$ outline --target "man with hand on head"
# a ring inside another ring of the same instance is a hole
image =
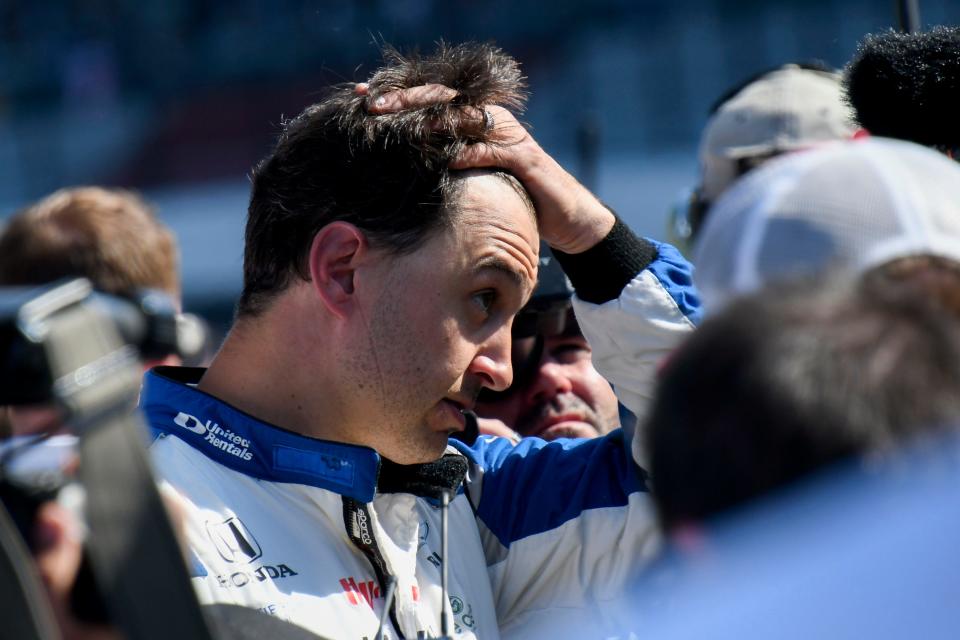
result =
[[[243,603],[332,638],[439,636],[492,638],[535,635],[541,622],[572,614],[616,593],[651,551],[655,538],[646,489],[619,431],[591,440],[552,444],[533,438],[516,447],[501,438],[481,438],[471,446],[448,438],[462,429],[481,389],[504,390],[511,384],[511,322],[535,289],[540,238],[552,246],[578,293],[574,305],[602,372],[615,382],[625,404],[638,406],[649,396],[653,363],[690,329],[698,311],[686,263],[664,265],[658,245],[636,238],[615,216],[543,151],[505,107],[520,108],[522,83],[516,62],[489,45],[441,46],[434,56],[404,58],[391,50],[368,86],[334,88],[329,96],[287,123],[274,150],[255,170],[246,233],[243,291],[235,325],[208,370],[159,368],[147,375],[141,403],[158,437],[151,449],[163,482],[183,498],[188,541],[196,557],[194,582],[202,601]],[[448,521],[451,549],[442,556],[441,521]],[[436,508],[450,495],[449,510]]]

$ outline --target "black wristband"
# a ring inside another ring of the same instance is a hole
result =
[[[624,287],[644,269],[656,259],[658,254],[656,247],[646,239],[636,236],[627,225],[617,218],[615,224],[606,237],[593,247],[581,253],[569,254],[554,250],[554,254],[573,285],[578,297],[587,302],[599,304],[618,298]]]

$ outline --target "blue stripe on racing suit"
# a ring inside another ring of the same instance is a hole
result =
[[[477,506],[477,515],[505,548],[520,539],[555,528],[579,516],[584,510],[627,505],[629,494],[647,490],[638,469],[628,455],[621,429],[594,439],[562,439],[548,442],[538,438],[525,438],[515,446],[506,439],[482,436],[472,447],[451,439],[452,445],[484,470],[480,502]]]
[[[699,295],[693,282],[693,267],[676,248],[671,245],[647,238],[645,239],[656,247],[658,257],[646,268],[653,273],[664,289],[676,303],[682,314],[686,317],[695,325],[700,324],[702,313]]]

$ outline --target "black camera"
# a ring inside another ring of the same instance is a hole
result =
[[[100,378],[113,366],[139,358],[146,361],[176,354],[188,360],[202,353],[206,343],[206,325],[196,316],[178,313],[171,298],[158,290],[144,290],[128,297],[114,296],[95,292],[87,279],[73,279],[38,288],[30,287],[0,288],[0,396],[0,406],[47,403],[70,393],[75,386],[92,386],[94,374]],[[52,369],[62,364],[65,350],[80,360],[88,358],[77,370],[60,372],[74,378],[59,377]],[[108,353],[94,353],[117,335],[122,344],[119,349],[108,349]]]
[[[13,413],[23,410],[48,412],[57,416],[53,422],[71,435],[34,434],[9,438],[0,443],[0,500],[27,546],[32,549],[32,532],[37,508],[44,502],[58,498],[66,488],[83,496],[74,472],[80,447],[77,437],[101,423],[132,412],[136,404],[143,362],[175,354],[190,359],[203,352],[206,341],[205,324],[195,317],[178,313],[172,300],[161,292],[145,291],[129,297],[118,297],[95,292],[86,279],[73,279],[38,288],[0,288],[0,407]],[[104,622],[109,618],[85,557],[73,593],[73,610],[79,618],[92,622]]]

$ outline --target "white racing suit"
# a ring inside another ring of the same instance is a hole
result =
[[[415,496],[418,479],[406,479],[371,449],[305,437],[264,423],[194,388],[202,369],[157,368],[146,375],[141,404],[155,437],[150,450],[162,485],[181,497],[194,586],[202,603],[235,603],[279,616],[327,638],[372,639],[378,631],[389,576],[396,580],[394,604],[386,613],[385,638],[441,635],[441,562],[447,562],[454,638],[537,637],[537,630],[614,597],[655,549],[656,529],[643,474],[634,463],[620,429],[600,439],[546,442],[531,437],[514,447],[506,440],[482,436],[472,447],[452,440],[444,460],[455,459],[467,472],[454,480],[456,494],[449,507],[449,558],[441,558],[440,515],[436,499]],[[670,246],[644,243],[652,258],[614,300],[597,305],[574,300],[576,316],[592,347],[595,366],[614,383],[621,401],[637,413],[650,396],[656,365],[691,328],[699,312],[688,263]],[[386,474],[396,476],[384,487]]]

